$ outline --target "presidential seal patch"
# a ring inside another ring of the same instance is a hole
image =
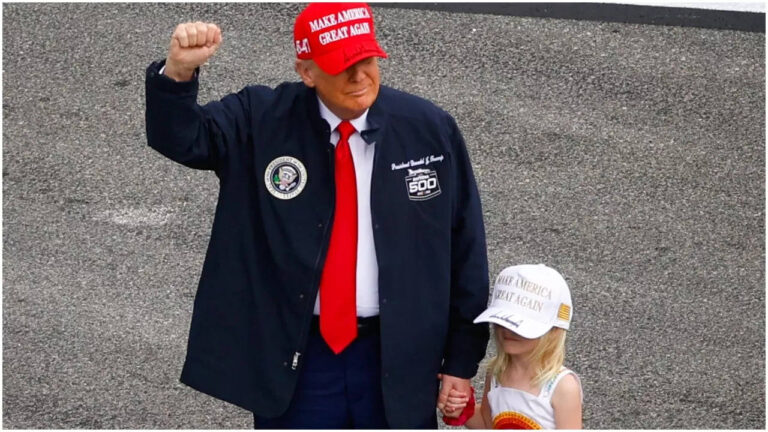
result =
[[[440,187],[436,171],[428,169],[419,169],[413,170],[409,169],[408,174],[405,178],[409,199],[415,201],[421,201],[433,198],[441,193]]]
[[[307,182],[307,173],[305,167],[298,159],[288,156],[283,156],[275,159],[267,166],[264,177],[267,190],[276,198],[285,200],[294,198],[302,192]]]

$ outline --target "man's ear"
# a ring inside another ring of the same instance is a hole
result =
[[[315,87],[313,76],[313,71],[309,60],[296,59],[295,64],[295,70],[299,75],[306,86],[311,88]]]

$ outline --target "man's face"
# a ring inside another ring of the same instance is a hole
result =
[[[374,103],[379,92],[380,78],[377,57],[369,57],[358,62],[336,75],[328,75],[313,63],[309,66],[308,77],[302,74],[305,83],[310,87],[314,87],[324,104],[335,114],[344,120],[357,118]]]

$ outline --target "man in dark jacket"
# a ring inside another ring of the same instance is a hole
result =
[[[255,85],[204,106],[196,104],[199,68],[221,44],[221,31],[215,24],[185,23],[175,28],[166,60],[148,66],[146,84],[148,145],[171,159],[193,168],[215,171],[221,186],[210,240],[195,301],[182,383],[253,412],[256,428],[436,428],[435,402],[444,414],[454,417],[452,389],[467,394],[488,340],[488,327],[471,323],[486,306],[488,295],[488,268],[480,202],[465,144],[454,119],[429,101],[380,85],[377,58],[387,57],[375,39],[371,9],[365,4],[310,4],[295,20],[296,69],[303,82],[283,84],[274,89]]]

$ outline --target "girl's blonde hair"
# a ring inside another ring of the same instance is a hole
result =
[[[555,378],[559,372],[564,362],[566,332],[563,328],[554,327],[542,337],[534,349],[529,356],[529,358],[536,371],[534,381],[536,385],[542,385],[548,381]],[[497,382],[500,382],[502,374],[511,363],[511,356],[503,351],[503,347],[499,339],[499,333],[496,329],[496,323],[493,327],[497,354],[488,362],[488,368],[495,378]]]

